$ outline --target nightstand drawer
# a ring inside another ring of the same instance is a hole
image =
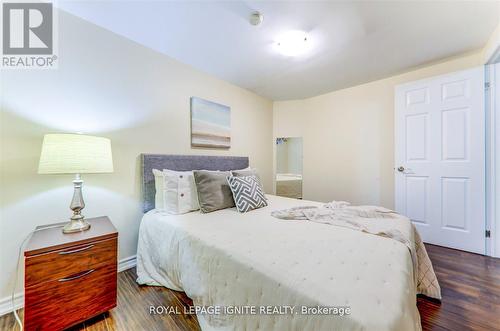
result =
[[[51,252],[27,257],[25,261],[25,286],[29,287],[43,282],[57,280],[74,275],[78,273],[97,268],[100,265],[107,264],[116,266],[117,254],[117,238],[110,239],[74,246]]]
[[[117,274],[116,265],[110,264],[93,269],[89,269],[67,277],[29,287],[25,291],[25,330],[61,330],[112,308],[116,306],[116,290]]]

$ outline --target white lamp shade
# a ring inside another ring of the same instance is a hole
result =
[[[39,174],[70,174],[93,173],[108,173],[113,172],[113,166],[110,140],[106,138],[76,134],[46,134],[44,137],[38,171]]]

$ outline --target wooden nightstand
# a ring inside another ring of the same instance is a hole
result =
[[[108,217],[99,217],[86,220],[92,225],[88,231],[69,234],[63,234],[61,228],[66,223],[61,223],[61,227],[38,227],[28,243],[25,252],[25,296],[24,319],[25,330],[61,330],[86,320],[92,317],[116,307],[117,285],[117,247],[118,233]]]

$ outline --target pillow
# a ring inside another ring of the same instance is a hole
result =
[[[163,171],[157,169],[153,169],[152,171],[154,176],[155,182],[155,209],[163,210],[164,208],[164,198],[163,200],[164,192],[164,188],[165,184],[164,175]]]
[[[245,171],[252,170],[252,169],[249,165],[248,167],[241,169],[230,170],[232,171],[230,172],[239,171]]]
[[[231,172],[232,176],[240,177],[247,176],[255,176],[257,173],[256,169],[255,169],[248,167],[248,168],[236,170],[232,170]]]
[[[161,171],[154,169],[156,194],[155,197],[155,208],[173,214],[184,214],[199,209],[198,200],[196,194],[196,190],[193,173],[189,171],[182,172],[165,169]]]
[[[231,189],[236,206],[237,210],[242,213],[252,210],[267,206],[267,200],[260,184],[260,182],[256,176],[241,176],[243,177],[229,176],[227,180]]]
[[[167,169],[162,170],[167,174],[167,200],[168,204],[166,210],[172,213],[181,214],[197,210],[199,209],[198,200],[196,190],[196,186],[194,180],[194,176],[192,171],[175,171]]]
[[[203,213],[207,213],[222,209],[233,207],[235,206],[232,193],[227,181],[227,177],[231,175],[229,171],[211,171],[201,170],[199,171],[193,171],[196,188],[200,209]]]
[[[248,168],[243,169],[239,170],[232,170],[231,172],[232,176],[238,177],[251,176],[255,176],[260,182],[260,177],[258,174],[257,169],[248,167]]]

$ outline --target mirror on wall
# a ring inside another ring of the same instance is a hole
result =
[[[276,195],[281,196],[299,199],[302,199],[302,175],[303,153],[303,145],[301,137],[284,137],[276,139]]]

